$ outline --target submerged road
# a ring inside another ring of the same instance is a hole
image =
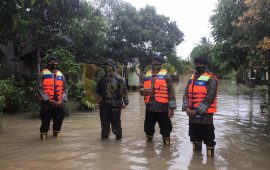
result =
[[[0,170],[59,170],[125,170],[129,169],[144,170],[164,170],[168,169],[172,170],[201,169],[236,170],[240,169],[251,170],[257,169],[262,170],[268,170],[270,165],[270,121],[269,110],[264,113],[260,113],[260,104],[264,101],[266,96],[261,92],[253,90],[243,90],[230,81],[220,81],[218,101],[218,111],[214,117],[216,132],[216,144],[215,156],[212,158],[206,157],[205,144],[201,153],[193,153],[188,134],[188,118],[185,113],[181,111],[182,97],[186,80],[175,84],[175,88],[177,96],[177,109],[172,119],[173,129],[171,136],[171,146],[163,146],[162,139],[157,125],[153,143],[146,143],[143,129],[144,115],[144,108],[143,98],[136,92],[130,92],[129,97],[130,103],[126,109],[122,111],[123,140],[117,142],[114,135],[110,136],[109,140],[100,140],[100,125],[98,111],[83,113],[72,113],[72,115],[64,120],[61,136],[58,138],[52,138],[52,132],[50,131],[47,140],[41,141],[39,138],[39,133],[40,119],[30,119],[23,115],[5,116],[0,129]]]

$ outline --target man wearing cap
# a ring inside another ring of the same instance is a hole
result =
[[[146,105],[146,109],[144,125],[144,130],[146,134],[146,138],[147,142],[151,142],[153,140],[153,136],[155,132],[155,125],[157,121],[160,128],[160,133],[163,138],[163,143],[166,145],[170,145],[170,134],[172,130],[172,126],[170,118],[174,115],[174,109],[176,109],[176,103],[174,89],[172,83],[172,79],[170,75],[167,70],[161,68],[161,66],[165,61],[163,57],[158,53],[154,53],[152,60],[152,69],[147,72],[144,78],[143,88],[140,89],[140,94],[144,96],[144,101]]]
[[[112,131],[116,136],[116,140],[120,140],[122,137],[121,114],[121,109],[124,109],[129,102],[127,94],[126,84],[124,79],[119,75],[116,72],[114,61],[110,59],[107,59],[103,62],[105,74],[97,83],[96,92],[101,98],[99,105],[100,110],[101,132],[101,138],[104,139],[108,139],[110,132],[110,124],[112,127]]]
[[[53,119],[53,136],[58,137],[61,130],[62,123],[64,118],[64,113],[63,102],[67,102],[68,94],[68,89],[66,81],[64,76],[61,71],[57,70],[58,61],[56,56],[52,55],[47,57],[47,68],[43,69],[38,75],[37,82],[38,88],[38,92],[41,102],[41,106],[40,115],[42,123],[40,129],[40,137],[42,140],[47,139],[47,134],[49,130],[50,126],[50,120]]]
[[[188,82],[187,87],[186,85],[185,92],[183,98],[183,108],[186,112],[189,117],[189,131],[190,141],[193,142],[193,150],[198,151],[202,151],[202,140],[206,144],[207,148],[207,156],[214,156],[214,147],[216,143],[214,140],[215,138],[213,119],[213,116],[217,109],[217,102],[216,102],[218,86],[218,81],[216,76],[212,73],[207,70],[208,60],[207,56],[199,56],[194,59],[195,71]]]

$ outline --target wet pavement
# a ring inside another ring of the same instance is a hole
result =
[[[245,169],[252,170],[256,169],[263,170],[269,169],[270,163],[270,119],[269,112],[265,108],[266,113],[260,113],[260,104],[264,102],[266,97],[263,92],[237,87],[232,81],[220,81],[218,101],[218,111],[214,117],[216,132],[216,143],[215,156],[212,158],[206,157],[205,144],[201,153],[193,153],[188,134],[188,118],[185,113],[181,111],[182,97],[186,80],[175,84],[175,88],[177,95],[177,104],[178,108],[175,112],[175,116],[172,118],[173,128],[171,136],[171,146],[164,146],[157,124],[153,143],[145,143],[145,135],[143,131],[144,113],[144,108],[143,98],[136,92],[129,92],[130,105],[122,112],[123,139],[120,141],[115,140],[115,136],[111,134],[109,140],[100,140],[100,125],[98,112],[72,113],[71,117],[65,118],[60,138],[53,138],[50,130],[48,139],[43,141],[39,140],[39,133],[40,119],[30,119],[23,115],[5,116],[0,129],[0,169],[3,170],[74,170],[105,170],[109,169],[118,170],[123,170],[130,169],[141,170],[145,169],[162,170],[169,169],[173,170],[198,169],[205,169],[232,170]]]

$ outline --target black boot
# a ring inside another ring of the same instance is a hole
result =
[[[101,137],[101,139],[108,139],[109,135],[102,134]]]
[[[213,157],[214,155],[214,147],[207,147],[207,156],[209,157]]]
[[[153,136],[147,135],[146,136],[146,141],[148,142],[152,142],[153,140]]]
[[[59,137],[60,136],[60,132],[56,131],[58,132],[54,131],[53,133],[53,137]]]
[[[164,145],[165,145],[169,146],[170,144],[170,137],[163,137],[163,141]]]
[[[201,151],[202,149],[202,142],[193,142],[193,150],[196,151]]]
[[[41,133],[40,136],[41,140],[43,140],[47,139],[47,133]]]
[[[116,140],[121,140],[122,139],[122,135],[116,135]]]

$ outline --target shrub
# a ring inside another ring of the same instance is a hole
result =
[[[15,86],[18,84],[15,80],[13,76],[12,78],[4,79],[5,80],[0,80],[0,93],[2,97],[1,98],[2,102],[3,112],[8,113],[12,113],[20,111],[20,106],[23,106],[24,100],[25,100],[24,95],[24,91],[22,91],[19,87]]]

